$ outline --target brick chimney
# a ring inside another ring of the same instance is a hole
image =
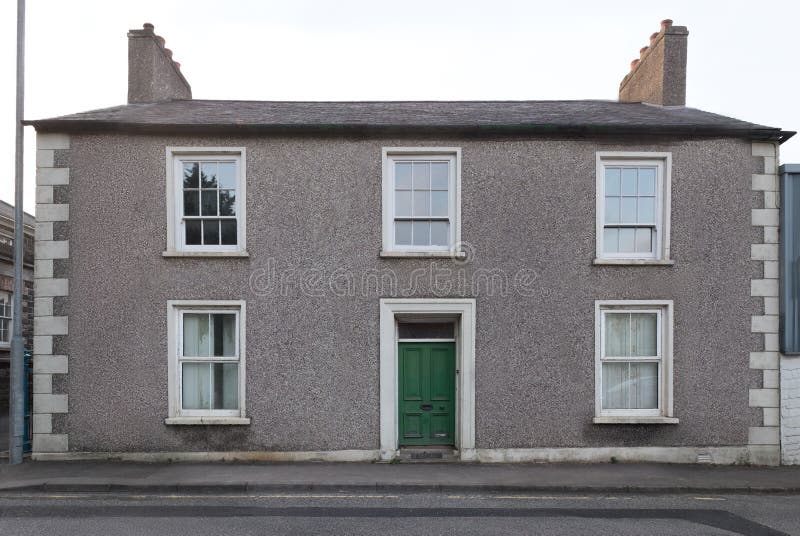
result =
[[[192,98],[190,86],[180,71],[180,65],[172,59],[172,51],[166,48],[164,39],[154,33],[154,26],[146,22],[141,30],[132,29],[128,33],[129,46],[128,53],[128,103],[158,102],[172,100],[187,100]]]
[[[631,70],[621,82],[619,90],[619,102],[640,102],[668,106],[683,106],[686,102],[686,73],[688,29],[684,26],[673,26],[673,20],[662,20],[660,31],[651,35],[649,45],[640,49],[640,57],[631,62]]]

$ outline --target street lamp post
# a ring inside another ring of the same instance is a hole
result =
[[[25,19],[25,0],[17,0],[17,24],[16,119],[15,184],[14,275],[12,313],[13,319],[13,331],[11,343],[10,390],[9,464],[22,464],[25,427],[24,408],[25,375],[24,370],[24,345],[22,337],[23,245],[24,240],[23,227],[23,134],[24,102],[24,41]]]

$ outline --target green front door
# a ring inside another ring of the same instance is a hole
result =
[[[454,445],[455,413],[455,344],[451,342],[404,342],[398,343],[399,369],[399,428],[400,446]]]

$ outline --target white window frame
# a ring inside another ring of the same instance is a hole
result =
[[[167,249],[164,253],[164,257],[179,256],[202,256],[209,257],[218,256],[222,257],[229,256],[236,257],[247,256],[246,239],[246,147],[166,147],[167,209],[168,222]],[[211,161],[221,159],[234,159],[237,165],[236,203],[237,245],[185,245],[183,213],[182,174],[181,162],[185,160],[192,161]]]
[[[462,255],[460,246],[461,242],[461,147],[383,147],[382,152],[382,247],[381,256],[390,257],[417,256],[437,256],[458,257]],[[450,170],[448,186],[450,233],[448,246],[431,246],[395,245],[394,220],[394,162],[434,159],[445,158],[450,161]]]
[[[165,420],[166,424],[194,425],[227,424],[251,424],[246,414],[246,302],[242,300],[168,300],[168,397],[169,401],[168,416]],[[226,361],[238,363],[239,385],[239,408],[235,410],[182,410],[182,395],[181,358],[183,339],[183,314],[188,313],[226,313],[236,313],[237,331],[237,357],[194,357],[185,361],[200,361],[219,362]]]
[[[673,394],[673,300],[596,300],[595,305],[595,413],[594,424],[676,424],[679,420],[674,417]],[[604,358],[605,340],[605,313],[657,313],[658,317],[657,340],[659,359],[658,409],[602,409],[602,364],[606,361],[656,361],[648,358]]]
[[[0,348],[10,348],[10,343],[13,336],[13,321],[14,316],[13,303],[13,293],[5,291],[0,291],[0,297],[5,297],[10,309],[10,316],[2,318],[9,318],[8,329],[8,341],[4,341],[0,340]]]
[[[596,253],[595,264],[673,264],[670,255],[671,186],[672,164],[672,152],[612,152],[596,152]],[[632,253],[605,253],[603,239],[605,224],[605,166],[639,166],[648,167],[655,166],[656,170],[655,245],[652,254]]]

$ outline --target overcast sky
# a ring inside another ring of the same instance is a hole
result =
[[[346,0],[327,1],[207,0],[27,0],[26,119],[36,119],[123,104],[127,94],[127,30],[151,22],[167,43],[198,99],[309,100],[616,99],[619,82],[664,17],[689,28],[687,105],[753,122],[794,130],[800,129],[798,20],[800,1],[677,1],[673,2],[603,1],[405,0],[401,2]],[[0,198],[13,203],[15,0],[0,1],[0,115]],[[25,209],[35,211],[34,130],[26,127]],[[782,163],[800,161],[800,135],[782,146]]]

